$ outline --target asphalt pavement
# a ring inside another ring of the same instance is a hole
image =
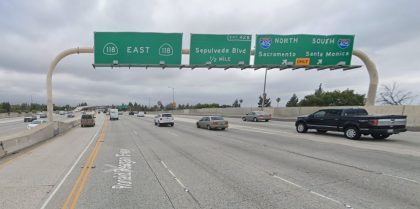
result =
[[[174,127],[156,127],[150,117],[121,116],[119,121],[111,121],[101,113],[97,119],[97,126],[93,128],[77,128],[47,143],[41,144],[29,151],[0,160],[0,195],[4,197],[0,204],[6,208],[189,208],[376,208],[420,208],[420,146],[418,141],[420,133],[409,132],[393,136],[388,140],[375,140],[368,138],[355,141],[347,140],[340,134],[319,134],[313,133],[299,134],[294,131],[293,123],[275,121],[269,122],[243,122],[238,119],[229,119],[230,126],[226,131],[198,129],[194,126],[197,117],[185,116],[178,116]]]
[[[1,119],[0,122],[0,137],[6,136],[14,134],[28,130],[27,129],[27,125],[31,122],[24,122],[24,118],[23,117],[20,117],[16,118],[9,118]],[[74,119],[75,118],[67,118],[67,116],[66,115],[62,115],[54,114],[54,120],[57,121],[66,121]],[[76,117],[80,117],[80,116],[79,112],[78,114],[77,112]],[[40,118],[43,120],[49,120],[46,118]]]

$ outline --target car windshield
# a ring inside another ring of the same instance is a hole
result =
[[[224,120],[224,118],[220,116],[215,116],[211,117],[211,120]]]
[[[90,115],[82,115],[82,119],[92,119],[92,116]]]
[[[254,113],[257,115],[263,115],[268,114],[262,111],[255,111]]]
[[[31,124],[41,124],[42,122],[43,121],[36,120],[31,122],[33,123]]]
[[[172,117],[172,115],[170,114],[162,114],[162,117]]]

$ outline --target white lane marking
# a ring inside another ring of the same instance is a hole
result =
[[[134,129],[133,132],[135,135],[139,135],[138,134]]]
[[[118,167],[112,171],[114,172],[113,178],[117,178],[117,183],[112,186],[111,188],[116,189],[129,189],[133,188],[132,179],[132,175],[133,169],[132,171],[133,164],[137,163],[131,160],[131,153],[129,149],[120,149],[120,152],[117,154],[115,154],[115,157],[118,157]]]
[[[295,183],[285,179],[275,174],[272,175],[272,176],[294,186],[307,191],[322,198],[329,200],[338,204],[343,205],[347,208],[349,209],[353,209],[350,205],[343,203],[337,200],[327,196],[321,194],[304,187]]]
[[[275,135],[281,134],[286,135],[293,138],[302,139],[320,142],[327,143],[332,143],[341,145],[345,145],[363,149],[370,149],[383,151],[385,151],[378,148],[369,148],[363,147],[363,144],[359,145],[355,145],[346,143],[342,143],[327,141],[321,139],[317,139],[316,136],[305,137],[303,136],[298,136],[294,133],[289,132],[285,131],[280,131],[276,130],[276,131],[271,130],[269,131],[265,129],[248,127],[245,126],[232,124],[230,127],[231,128],[243,131],[247,131],[251,132],[268,134]],[[386,176],[404,180],[418,184],[420,184],[420,182],[411,179],[393,175],[381,173],[381,174]],[[194,121],[188,118],[179,118],[182,119],[178,121],[189,122],[194,122]],[[392,152],[395,153],[397,152],[390,151],[388,152]],[[182,120],[185,119],[187,120]]]
[[[180,181],[181,180],[176,177],[176,176],[168,167],[162,160],[161,163],[168,171],[172,176],[184,190],[185,192],[189,192],[188,188]]]
[[[341,202],[334,199],[321,194],[313,191],[310,191],[310,193],[311,193],[318,196],[329,200],[335,202],[339,204],[343,204]]]
[[[397,176],[383,173],[381,174],[387,176],[400,179],[412,182],[418,184],[420,184],[419,182],[408,178]]]
[[[299,188],[303,188],[304,189],[303,187],[299,185],[287,180],[276,175],[273,175],[274,178],[277,178],[285,182],[295,186]]]
[[[162,161],[161,162],[166,169],[168,169],[167,165]]]
[[[44,209],[48,204],[51,200],[52,198],[60,188],[65,181],[78,163],[84,154],[95,140],[101,128],[99,128],[93,137],[92,137],[90,142],[89,143],[78,157],[72,166],[57,186],[46,200],[43,204],[40,209]]]

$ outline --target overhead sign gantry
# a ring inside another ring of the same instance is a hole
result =
[[[321,70],[328,69],[333,70],[340,69],[347,70],[362,67],[358,65],[351,65],[351,59],[352,55],[359,57],[365,64],[369,74],[370,81],[366,105],[374,105],[378,83],[378,74],[375,65],[366,54],[359,50],[353,50],[354,35],[308,35],[304,34],[296,35],[286,35],[256,34],[255,49],[251,49],[252,36],[248,34],[191,34],[190,41],[190,49],[182,49],[182,33],[155,33],[133,32],[94,32],[94,47],[75,48],[64,50],[51,62],[47,76],[48,116],[50,123],[53,119],[52,84],[52,76],[55,69],[60,60],[69,55],[83,53],[94,53],[94,62],[93,67],[139,67],[180,68],[188,68],[192,69],[199,68],[221,68],[225,70],[232,68],[239,69],[262,69],[270,70],[276,68],[280,70],[289,69],[295,70],[301,68],[307,70],[314,69]],[[182,54],[189,55],[190,60],[188,64],[182,62]],[[250,59],[254,54],[254,60]]]

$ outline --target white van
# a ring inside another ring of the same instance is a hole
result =
[[[119,118],[118,109],[111,109],[109,110],[110,116],[110,120],[118,120]]]

